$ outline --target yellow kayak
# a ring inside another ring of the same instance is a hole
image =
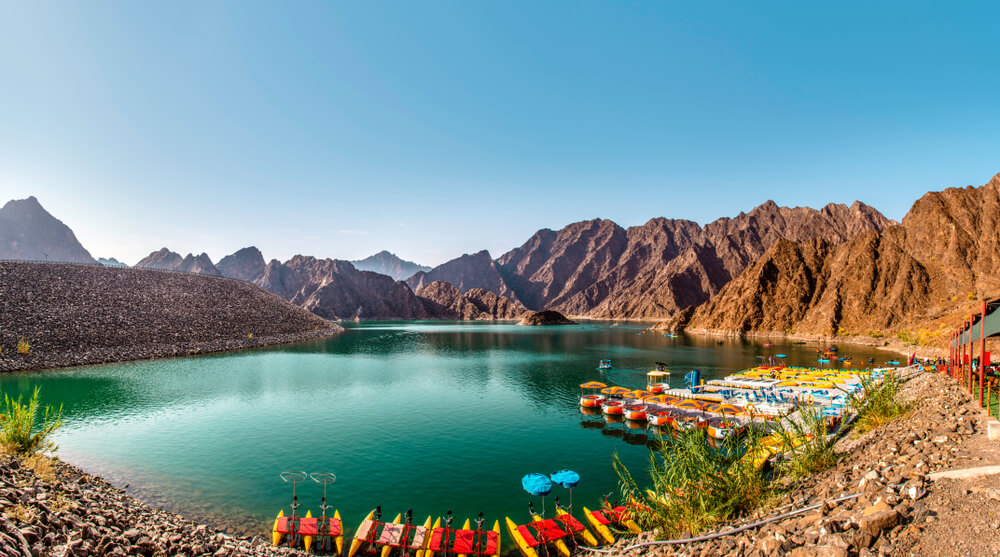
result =
[[[380,557],[388,557],[392,550],[393,550],[393,546],[386,544],[381,549]],[[403,514],[399,513],[392,522],[392,524],[400,524],[401,519]]]
[[[517,526],[509,517],[506,517],[506,525],[512,541],[516,544],[523,557],[539,557],[538,554],[534,548],[529,546],[523,537],[518,531]]]
[[[430,540],[432,532],[437,529],[441,527],[441,518],[439,517],[434,520],[433,526],[431,530],[427,535],[427,541],[426,546],[427,548],[424,553],[424,557],[434,557],[435,552],[430,547]],[[419,557],[419,552],[417,556]]]
[[[598,546],[598,541],[596,537],[584,526],[583,530],[574,534],[579,537],[583,542],[592,547]],[[557,508],[556,512],[557,516],[568,515],[569,513],[563,509]]]
[[[278,532],[278,524],[280,519],[284,517],[283,509],[281,512],[280,510],[273,525],[272,538],[272,542],[274,546],[278,546],[280,544],[283,534]]]
[[[340,514],[339,515],[339,510],[335,510],[334,515],[334,519],[341,523],[341,533],[333,538],[336,546],[337,555],[342,555],[343,547],[343,525]]]
[[[570,551],[567,545],[563,539],[558,539],[553,542],[556,548],[558,553],[564,557],[570,557]],[[541,522],[543,521],[542,517],[536,514],[531,514],[532,518],[534,522]]]
[[[464,530],[469,530],[471,525],[470,519],[466,519],[461,529]],[[468,557],[468,554],[458,554],[457,557]]]
[[[416,550],[415,557],[424,557],[430,542],[431,536],[432,517],[429,515],[425,521],[423,525],[425,529],[425,534],[423,542],[421,548]],[[338,555],[340,554],[338,550]]]
[[[600,523],[597,519],[587,507],[583,507],[584,515],[587,521],[598,535],[601,537],[606,544],[615,544],[615,539],[611,531],[607,525]]]
[[[303,544],[306,552],[310,551],[313,541],[313,535],[304,535],[303,538]],[[312,518],[311,511],[307,511],[306,518]]]
[[[348,557],[353,557],[364,543],[370,529],[374,527],[371,521],[375,512],[373,509],[364,519],[359,526],[352,542],[348,553]]]
[[[501,538],[500,534],[501,530],[499,520],[495,520],[494,526],[492,530],[496,533],[496,551],[491,555],[499,556],[501,552]]]

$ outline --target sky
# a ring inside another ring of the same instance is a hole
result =
[[[898,221],[925,191],[983,183],[1000,171],[1000,43],[995,39],[996,3],[894,2],[472,2],[462,1],[256,2],[0,2],[0,202],[32,196],[71,228],[92,255],[134,262],[164,245],[181,254],[207,252],[214,260],[252,244],[268,258],[284,260],[297,253],[355,260],[384,249],[427,266],[486,248],[496,257],[527,240],[535,231],[600,216],[629,227],[659,216],[706,222],[747,211],[771,198],[783,206],[817,206],[861,200]]]

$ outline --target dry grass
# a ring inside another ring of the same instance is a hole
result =
[[[10,520],[24,524],[31,524],[38,518],[38,512],[36,508],[25,504],[19,504],[6,508],[3,512],[4,517]]]
[[[77,507],[77,504],[69,497],[62,493],[56,493],[48,505],[54,512],[59,513],[71,510]]]
[[[38,478],[50,484],[54,484],[58,483],[58,477],[53,458],[40,454],[34,454],[23,459],[21,464],[33,471]]]

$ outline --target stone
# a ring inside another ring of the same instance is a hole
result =
[[[989,440],[1000,440],[1000,421],[995,420],[991,420],[987,422],[987,436]]]
[[[860,524],[860,529],[874,538],[877,538],[883,530],[895,527],[898,524],[900,516],[897,511],[891,509],[876,512],[862,518]]]

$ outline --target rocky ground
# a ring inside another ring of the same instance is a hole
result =
[[[759,557],[779,555],[802,556],[909,555],[971,556],[1000,554],[1000,474],[970,479],[935,479],[934,472],[1000,464],[1000,441],[987,441],[987,416],[954,381],[942,375],[925,373],[909,381],[902,392],[913,404],[911,414],[858,437],[848,434],[837,446],[842,455],[837,465],[828,471],[786,486],[789,491],[769,509],[745,521],[749,523],[817,504],[820,508],[742,532],[699,543],[649,546],[625,552],[626,547],[653,539],[653,533],[628,540],[620,540],[614,553],[631,557],[669,555],[702,556],[707,557],[729,555]],[[856,494],[860,497],[837,503],[830,500]],[[744,523],[723,526],[719,532],[738,526]]]
[[[0,556],[34,557],[155,555],[164,556],[225,555],[266,556],[276,555],[291,556],[304,554],[285,548],[275,548],[265,539],[233,536],[168,512],[145,505],[100,478],[89,475],[65,463],[43,458],[22,459],[8,455],[0,455]]]
[[[328,336],[343,331],[341,327],[306,311],[254,285],[230,279],[160,271],[61,264],[2,262],[0,266],[0,371],[28,370],[205,353],[287,343]],[[28,349],[23,354],[17,349],[20,339],[27,341]]]

